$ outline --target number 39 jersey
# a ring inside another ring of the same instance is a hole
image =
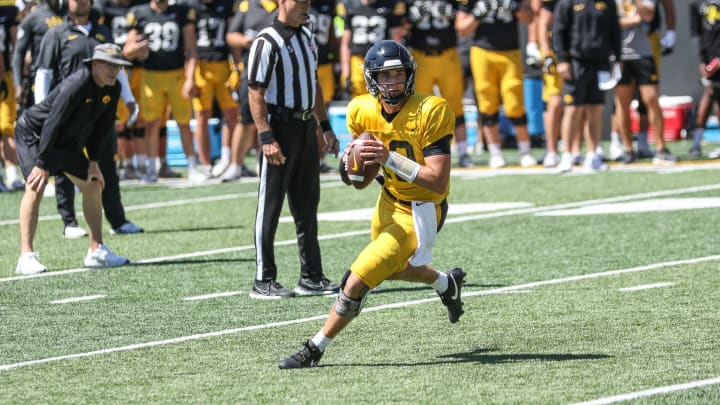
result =
[[[378,100],[369,94],[354,97],[348,106],[347,113],[348,127],[351,133],[356,135],[366,131],[373,133],[390,151],[394,151],[422,165],[425,165],[425,157],[442,153],[436,145],[441,139],[454,136],[455,115],[445,99],[431,95],[417,94],[410,96],[401,110],[390,122],[386,121],[381,111],[382,107]],[[389,170],[384,170],[385,186],[393,195],[402,200],[413,201],[429,201],[439,204],[448,196],[449,188],[442,193],[438,194],[402,179]]]
[[[182,31],[186,24],[196,24],[196,11],[184,4],[176,4],[168,6],[164,13],[158,14],[146,4],[132,8],[126,17],[130,27],[146,37],[149,41],[150,53],[148,57],[144,62],[144,67],[149,70],[162,71],[180,69],[184,67],[185,58],[184,54],[185,48]]]

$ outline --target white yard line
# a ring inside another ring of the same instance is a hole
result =
[[[230,200],[244,198],[257,198],[257,191],[252,192],[238,193],[202,197],[159,202],[142,204],[137,205],[125,206],[125,212],[149,209],[164,208],[192,204]],[[15,225],[19,224],[19,219],[13,219],[9,220],[4,220],[0,221],[0,226],[11,225]],[[39,221],[55,220],[60,219],[60,215],[46,215],[39,217]],[[332,183],[325,183],[321,184],[321,188],[333,188],[344,184],[340,182],[334,182]]]
[[[94,295],[78,297],[75,297],[63,299],[51,301],[50,304],[61,304],[74,303],[94,300],[101,299],[106,297],[106,295],[98,294],[100,295]]]
[[[686,383],[654,388],[647,390],[601,398],[584,402],[576,403],[572,405],[600,405],[609,404],[631,400],[676,392],[710,385],[720,384],[720,377],[709,378],[709,379],[693,381]]]
[[[619,288],[618,291],[630,292],[643,290],[657,288],[665,287],[674,285],[676,283],[670,282],[666,282],[662,283],[658,283],[643,285],[636,286],[623,288]]]
[[[445,224],[460,223],[470,221],[502,217],[515,215],[519,215],[581,207],[589,205],[625,201],[716,190],[720,189],[720,183],[686,188],[666,190],[575,202],[537,207],[514,209],[503,211],[454,217],[446,219]],[[155,263],[204,256],[254,249],[254,245],[245,245],[245,246],[226,248],[188,253],[133,261],[138,264]],[[49,277],[96,270],[84,268],[76,268],[66,270],[46,272],[34,275],[0,278],[0,283],[38,278]],[[175,203],[183,202],[181,204],[207,201],[217,201],[227,199],[238,198],[249,193],[173,201],[165,203],[142,204],[142,207],[153,208],[165,207],[161,204],[180,205]],[[356,231],[319,236],[319,240],[330,240],[369,234],[369,229]],[[294,239],[275,242],[275,246],[293,245],[298,242]]]
[[[217,298],[234,296],[239,295],[244,293],[241,291],[230,291],[224,292],[214,293],[196,296],[192,296],[183,298],[184,301],[195,301],[212,299]]]
[[[83,358],[118,352],[128,351],[141,349],[234,334],[242,332],[279,327],[316,321],[325,319],[328,315],[320,315],[311,317],[249,326],[191,335],[174,338],[129,345],[93,351],[33,360],[15,363],[0,365],[0,371],[4,371],[41,364],[51,363],[65,360]],[[489,290],[475,291],[461,294],[465,297],[470,297],[506,293],[513,291],[521,291],[540,286],[557,284],[637,272],[652,270],[666,267],[720,260],[720,255],[711,256],[689,259],[658,263],[630,268],[561,278],[528,283]],[[362,312],[375,312],[393,308],[400,308],[438,301],[438,297],[395,303],[366,308]]]

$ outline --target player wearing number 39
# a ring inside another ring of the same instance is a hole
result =
[[[446,101],[439,97],[414,93],[415,62],[406,48],[391,40],[383,40],[371,47],[365,56],[364,74],[369,94],[355,97],[348,106],[347,119],[349,130],[355,137],[364,132],[372,132],[376,139],[363,141],[361,151],[366,165],[381,164],[385,178],[377,202],[371,226],[371,241],[358,256],[343,278],[338,296],[322,329],[297,352],[280,362],[280,368],[302,368],[316,365],[333,338],[360,313],[368,292],[385,280],[403,280],[428,284],[434,288],[447,308],[450,322],[455,324],[463,313],[460,291],[466,274],[458,267],[444,274],[430,267],[433,242],[446,217],[451,163],[451,144],[456,116]],[[341,164],[341,175],[348,185],[346,168]],[[347,149],[342,160],[347,161]]]

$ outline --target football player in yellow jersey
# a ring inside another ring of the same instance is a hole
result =
[[[338,296],[322,329],[296,353],[281,361],[279,367],[283,369],[312,367],[316,365],[333,338],[360,313],[367,293],[382,282],[389,279],[426,283],[434,288],[447,308],[450,322],[455,324],[463,313],[460,293],[466,275],[459,267],[444,274],[430,267],[433,243],[446,215],[451,163],[451,140],[453,135],[455,116],[445,99],[430,95],[414,94],[415,63],[407,49],[395,41],[383,40],[372,46],[365,56],[364,74],[369,94],[356,97],[348,106],[348,127],[354,136],[367,131],[374,133],[375,139],[362,141],[362,154],[366,165],[381,164],[385,175],[383,189],[379,194],[371,227],[371,241],[359,255],[343,278]],[[349,185],[345,168],[341,165],[341,174]],[[342,160],[347,161],[347,150]]]

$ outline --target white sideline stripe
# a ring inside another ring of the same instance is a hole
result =
[[[715,190],[720,189],[720,183],[701,186],[635,194],[599,199],[552,205],[548,206],[525,208],[481,214],[461,216],[446,219],[445,224],[460,223],[468,221],[502,217],[506,216],[526,214],[579,207],[596,204],[625,201],[663,196]],[[139,264],[152,263],[218,254],[254,249],[254,245],[247,245],[238,247],[215,249],[215,250],[195,252],[170,256],[132,261]],[[23,280],[42,277],[48,277],[88,271],[92,269],[82,268],[47,272],[26,276],[16,276],[4,278],[0,278],[0,283],[5,282]],[[319,240],[329,240],[369,234],[370,230],[357,231],[317,236]],[[275,246],[297,244],[296,239],[275,242]],[[233,199],[242,194],[232,194]],[[217,198],[226,196],[206,197],[207,198]],[[182,200],[183,201],[195,201],[198,199]]]
[[[242,291],[230,291],[226,292],[214,293],[196,296],[192,296],[183,298],[184,301],[191,301],[204,300],[216,298],[234,296],[239,295],[243,293]]]
[[[609,203],[674,195],[681,194],[716,190],[720,189],[720,184],[715,184],[711,185],[699,186],[681,189],[667,190],[643,193],[583,201],[560,204],[549,206],[543,206],[511,210],[483,214],[469,215],[461,217],[449,218],[445,221],[446,224],[473,220],[502,217],[512,215],[527,214],[572,208],[604,203]]]
[[[638,291],[648,289],[665,287],[674,285],[676,283],[670,282],[667,282],[663,283],[656,283],[652,284],[642,285],[631,287],[621,288],[617,290],[619,291],[623,291],[627,292]]]
[[[83,358],[112,353],[140,349],[184,342],[244,332],[310,322],[325,319],[328,315],[320,315],[311,317],[243,327],[161,340],[86,352],[0,365],[0,371],[5,371],[30,366],[55,362],[71,359]],[[528,283],[489,290],[475,291],[461,294],[465,297],[470,297],[497,294],[529,289],[540,286],[557,284],[582,280],[650,270],[684,264],[690,264],[716,260],[720,260],[720,255],[658,263],[630,268],[561,278]],[[363,312],[374,312],[394,308],[402,308],[436,301],[440,298],[429,298],[388,304],[365,308]]]
[[[584,402],[576,403],[572,405],[599,405],[610,404],[640,398],[648,397],[662,394],[666,394],[710,385],[720,384],[720,377],[709,378],[709,379],[693,381],[688,383],[678,384],[661,387],[625,394],[602,398]]]
[[[125,211],[135,211],[147,209],[163,208],[198,203],[213,202],[244,198],[250,198],[257,197],[257,191],[252,192],[236,193],[223,195],[202,197],[187,199],[176,200],[159,202],[128,206],[125,206]],[[44,221],[60,219],[60,215],[54,214],[56,215],[45,215],[38,218],[39,221]],[[0,221],[0,226],[11,225],[15,225],[19,224],[19,219],[14,219],[10,220],[4,220]],[[336,182],[337,184],[333,183],[327,184],[321,184],[321,188],[332,188],[341,185],[345,185],[341,182]]]
[[[101,299],[106,297],[106,295],[99,294],[101,295],[94,295],[78,297],[75,297],[51,301],[50,304],[60,304],[73,303],[94,300]]]
[[[167,262],[169,261],[227,253],[254,249],[254,245],[247,245],[237,247],[216,249],[207,251],[194,252],[168,256],[132,261],[130,265],[137,264],[143,264]],[[32,275],[20,276],[15,276],[4,278],[0,278],[0,283],[6,282],[26,280],[35,278],[50,277],[92,271],[118,271],[118,268],[106,269],[77,268],[65,270],[46,272]],[[370,233],[369,229],[318,236],[318,240],[329,240],[356,236]],[[291,240],[277,241],[274,246],[295,245],[298,241],[294,239]]]

